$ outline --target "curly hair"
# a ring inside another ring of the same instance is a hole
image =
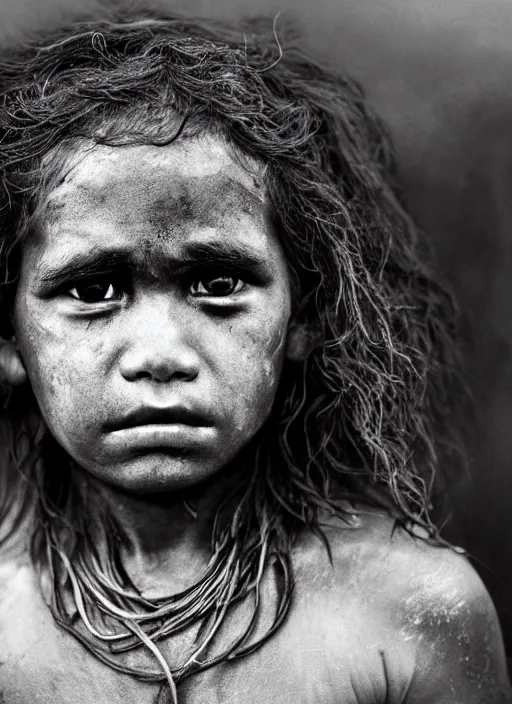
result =
[[[217,662],[251,652],[263,641],[249,642],[259,605],[259,586],[264,568],[271,560],[282,576],[281,597],[274,624],[263,640],[278,628],[289,609],[293,586],[290,553],[294,537],[305,527],[320,533],[324,510],[344,516],[340,498],[358,498],[384,506],[398,520],[426,525],[432,538],[438,538],[429,511],[435,475],[459,445],[453,411],[463,392],[458,344],[458,314],[453,299],[433,273],[428,247],[412,223],[398,189],[392,145],[382,124],[370,110],[358,83],[318,65],[300,50],[294,31],[277,33],[270,23],[251,21],[236,28],[207,21],[136,15],[130,17],[62,26],[49,35],[34,38],[0,59],[0,218],[1,326],[6,338],[23,241],[30,236],[48,180],[56,173],[51,160],[62,146],[85,138],[106,145],[139,144],[162,145],[206,131],[221,136],[237,152],[265,163],[264,181],[273,209],[274,223],[293,276],[294,319],[307,325],[310,352],[304,362],[285,365],[271,417],[240,460],[247,469],[239,488],[219,508],[212,538],[212,561],[202,579],[189,591],[154,605],[137,596],[117,560],[112,520],[104,511],[95,525],[103,526],[104,554],[96,549],[89,522],[84,520],[87,488],[73,478],[62,452],[23,418],[30,391],[12,392],[6,412],[10,418],[11,463],[20,466],[23,487],[36,487],[35,497],[21,502],[34,507],[33,552],[34,560],[66,575],[86,629],[73,626],[56,586],[51,603],[55,618],[106,663],[146,680],[165,680],[175,697],[174,682]],[[254,619],[230,650],[200,662],[231,603],[250,593],[254,596]],[[187,662],[171,672],[154,642],[198,619],[204,621],[204,640]],[[127,669],[111,654],[143,643],[154,653],[162,670],[154,673]],[[125,627],[117,642],[108,646],[88,618],[88,605],[98,605]],[[63,469],[57,481],[46,475],[45,465],[58,462]]]

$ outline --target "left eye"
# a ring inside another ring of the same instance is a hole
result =
[[[95,303],[113,300],[118,300],[122,294],[111,282],[98,280],[99,281],[83,282],[78,284],[68,291],[70,296],[85,303]]]
[[[191,294],[198,296],[212,296],[217,297],[228,296],[241,290],[244,286],[244,282],[235,276],[223,275],[208,278],[204,277],[193,282],[191,286]]]

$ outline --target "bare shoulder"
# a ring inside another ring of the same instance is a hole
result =
[[[18,662],[23,655],[31,646],[34,641],[41,637],[45,631],[44,626],[48,619],[47,610],[41,594],[38,578],[30,559],[28,552],[0,549],[0,660],[4,665],[2,672],[4,681],[10,668],[5,664]]]
[[[351,520],[331,519],[324,524],[324,533],[329,545],[332,561],[329,567],[319,539],[311,537],[300,545],[298,565],[307,573],[309,568],[318,575],[319,564],[324,563],[324,571],[334,588],[355,584],[360,593],[373,593],[377,584],[388,609],[396,598],[403,612],[404,602],[411,596],[411,609],[421,596],[430,602],[439,601],[448,605],[450,599],[458,603],[462,594],[465,598],[488,600],[488,595],[479,577],[467,558],[456,549],[435,544],[427,540],[427,533],[419,529],[408,531],[398,525],[392,517],[381,510],[364,506],[358,507]]]
[[[310,597],[321,581],[326,621],[338,611],[344,614],[344,627],[350,624],[368,635],[362,637],[365,653],[374,651],[380,655],[380,666],[385,674],[386,701],[420,704],[488,704],[505,704],[512,701],[500,628],[493,603],[482,581],[466,557],[452,548],[430,544],[421,533],[414,535],[396,525],[395,521],[383,512],[363,507],[351,527],[339,522],[331,522],[326,530],[332,554],[332,563],[321,557],[322,549],[305,549],[299,560],[299,569]],[[342,639],[331,646],[344,649]]]
[[[358,522],[349,542],[345,531],[331,529],[329,536],[335,565],[346,567],[346,556],[357,557],[359,565],[365,564],[365,571],[375,575],[374,579],[368,579],[369,575],[365,574],[365,582],[372,590],[378,582],[387,610],[396,605],[401,614],[406,613],[417,621],[418,616],[432,609],[450,612],[459,610],[465,605],[494,612],[494,608],[485,586],[463,551],[451,546],[438,544],[428,539],[427,532],[420,528],[406,530],[397,524],[393,518],[379,510],[362,508],[358,515]]]
[[[27,589],[28,584],[32,582],[32,577],[33,571],[28,551],[22,541],[18,539],[16,540],[10,540],[6,543],[0,545],[0,617],[7,607],[13,597],[19,594]]]

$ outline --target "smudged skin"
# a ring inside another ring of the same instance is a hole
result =
[[[181,141],[164,148],[146,146],[119,148],[82,146],[72,154],[60,184],[48,195],[45,215],[38,232],[25,246],[14,315],[15,334],[40,408],[51,432],[78,464],[101,480],[120,488],[147,493],[187,487],[209,477],[236,456],[263,423],[270,412],[282,364],[290,311],[290,296],[286,260],[271,226],[264,192],[254,176],[237,163],[219,140],[205,138]],[[158,429],[147,429],[146,436],[111,431],[122,417],[141,405],[156,407],[186,406],[207,420],[169,447],[163,434],[159,453]],[[220,293],[204,289],[217,281]],[[197,249],[203,258],[193,262]]]
[[[488,594],[466,559],[448,549],[432,547],[394,527],[390,518],[361,506],[363,513],[353,526],[332,525],[327,531],[333,552],[332,566],[317,538],[306,536],[297,544],[293,558],[297,576],[297,589],[292,614],[284,626],[261,650],[242,660],[224,664],[186,680],[178,689],[180,703],[261,704],[277,701],[287,704],[494,704],[507,704],[511,699],[498,621]],[[0,576],[0,625],[3,635],[0,652],[3,691],[6,701],[27,704],[37,700],[43,704],[95,703],[99,702],[153,704],[157,690],[154,686],[138,683],[103,666],[53,624],[28,561],[4,561]],[[192,635],[187,633],[165,645],[164,651],[170,662],[177,661],[189,646]],[[264,586],[263,630],[272,610],[275,585],[269,573]],[[242,603],[224,637],[228,639],[237,633],[236,620],[247,615]],[[149,668],[152,663],[149,657],[143,661]]]
[[[128,572],[143,594],[153,598],[185,589],[199,575],[209,554],[207,522],[217,474],[236,456],[268,418],[286,355],[292,356],[290,288],[286,261],[272,227],[258,163],[245,170],[221,141],[204,136],[163,147],[108,148],[82,144],[73,149],[60,179],[48,195],[36,235],[25,246],[13,320],[17,342],[42,414],[53,435],[110,500],[132,543],[124,561]],[[327,528],[333,555],[332,565],[322,544],[312,535],[301,536],[292,553],[297,586],[291,613],[282,628],[262,648],[246,658],[210,669],[179,684],[179,704],[270,704],[506,704],[510,698],[500,631],[491,601],[466,559],[395,529],[390,518],[364,507],[352,526],[338,523]],[[158,687],[121,675],[95,659],[53,621],[27,553],[22,532],[0,559],[0,698],[11,704],[99,704],[154,703]],[[118,421],[142,404],[154,407],[185,406],[203,419],[191,427],[170,432],[155,425],[129,432],[116,429]],[[154,494],[199,486],[207,479],[209,489],[199,501],[198,521],[183,518],[181,506],[168,506],[152,500]],[[263,580],[261,617],[254,638],[266,632],[275,610],[277,584],[270,569]],[[160,645],[168,662],[175,667],[190,650],[196,631],[186,631]],[[249,604],[241,602],[231,614],[216,646],[220,651],[239,634],[239,623],[249,617]],[[128,665],[154,669],[152,657],[138,650],[125,655]]]

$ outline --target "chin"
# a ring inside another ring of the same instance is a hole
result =
[[[166,493],[184,490],[197,485],[209,479],[221,470],[222,466],[216,463],[189,457],[177,453],[170,456],[168,452],[160,452],[134,459],[124,466],[109,469],[109,471],[93,472],[97,479],[127,493],[144,494]]]

